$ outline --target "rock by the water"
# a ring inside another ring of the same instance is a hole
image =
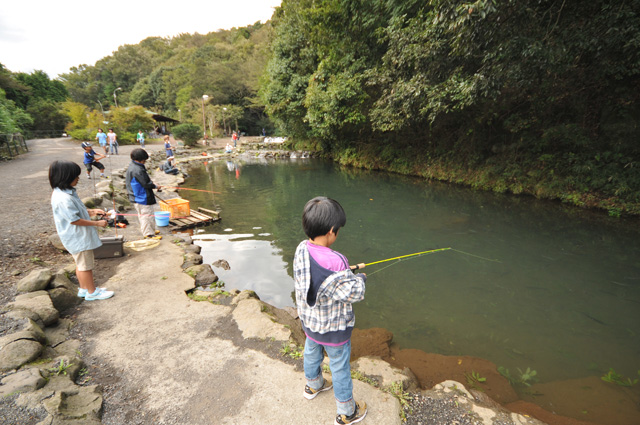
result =
[[[230,270],[230,266],[228,262],[229,261],[224,260],[223,258],[212,263],[213,266],[221,268],[225,270]]]
[[[382,388],[388,387],[397,382],[402,382],[404,390],[413,391],[418,388],[418,382],[415,376],[409,369],[401,370],[392,366],[378,357],[366,356],[368,357],[361,357],[352,364],[352,370],[358,370],[366,376],[376,378]]]
[[[364,329],[354,328],[352,335],[352,358],[357,358],[364,355],[384,357],[388,357],[390,353],[390,344],[393,338],[393,334],[388,330],[381,328],[376,328]]]
[[[242,333],[244,338],[272,339],[276,341],[289,341],[292,332],[283,325],[272,320],[272,317],[263,311],[264,303],[254,298],[250,298],[239,302],[236,308],[233,310],[232,315]]]
[[[52,277],[51,270],[45,268],[41,268],[32,271],[31,273],[19,281],[16,286],[17,291],[22,293],[26,293],[44,290],[48,285]]]
[[[198,245],[193,244],[189,244],[184,247],[184,251],[187,253],[191,253],[200,254],[201,250],[201,247]]]
[[[188,269],[188,268],[193,266],[202,264],[204,258],[200,255],[195,253],[186,253],[184,256],[184,261],[182,265],[183,270],[184,269]]]
[[[202,264],[198,265],[195,265],[188,268],[185,271],[187,274],[194,278],[196,286],[206,286],[218,281],[218,276],[216,275],[208,264]]]

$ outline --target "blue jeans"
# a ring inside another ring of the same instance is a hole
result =
[[[308,386],[315,390],[321,388],[324,382],[321,367],[324,356],[323,351],[323,347],[327,354],[330,360],[330,367],[332,375],[334,395],[337,407],[337,414],[351,415],[355,410],[355,403],[353,399],[353,385],[351,376],[350,365],[351,341],[349,340],[346,344],[339,346],[322,345],[308,338],[305,343],[304,354],[304,371]]]

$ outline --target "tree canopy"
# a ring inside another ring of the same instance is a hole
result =
[[[456,1],[433,0],[426,2],[390,0],[284,0],[272,19],[275,35],[262,94],[272,119],[293,138],[315,142],[345,162],[388,169],[492,188],[554,197],[545,181],[562,181],[563,192],[584,203],[583,192],[596,192],[601,201],[618,196],[632,202],[640,202],[640,152],[638,124],[640,85],[640,0],[616,3],[600,0],[585,3],[562,0]]]
[[[247,27],[213,32],[205,35],[197,34],[183,34],[170,38],[150,37],[135,45],[123,45],[111,55],[100,60],[94,65],[80,65],[61,77],[73,101],[82,103],[93,109],[100,108],[110,109],[115,102],[114,93],[120,87],[116,94],[120,106],[138,105],[181,120],[199,125],[203,124],[201,105],[203,95],[208,95],[210,104],[239,106],[243,112],[237,123],[245,131],[257,132],[266,122],[263,105],[258,95],[259,81],[268,57],[270,26],[258,22]]]

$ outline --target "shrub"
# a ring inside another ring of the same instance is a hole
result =
[[[95,132],[92,133],[90,130],[84,129],[74,129],[76,130],[72,130],[68,131],[68,133],[73,139],[81,141],[85,141],[89,140],[90,141],[94,140],[95,136]]]
[[[201,138],[201,128],[196,125],[188,123],[184,123],[173,127],[172,131],[175,138],[184,141],[185,145],[192,146]]]

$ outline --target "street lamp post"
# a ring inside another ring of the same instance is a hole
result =
[[[223,116],[223,131],[224,135],[227,135],[226,125],[225,116],[225,111],[228,109],[225,107],[223,107],[222,118]]]
[[[99,99],[97,99],[98,102],[101,108],[103,119],[103,121],[106,120],[104,111],[103,106]]]
[[[203,136],[206,142],[206,126],[205,107],[205,101],[210,97],[206,94],[202,96],[202,103],[203,123]]]
[[[120,90],[123,90],[121,89],[123,88],[119,87],[115,89],[113,93],[114,101],[116,109],[118,107],[117,103],[117,99],[116,92]]]

